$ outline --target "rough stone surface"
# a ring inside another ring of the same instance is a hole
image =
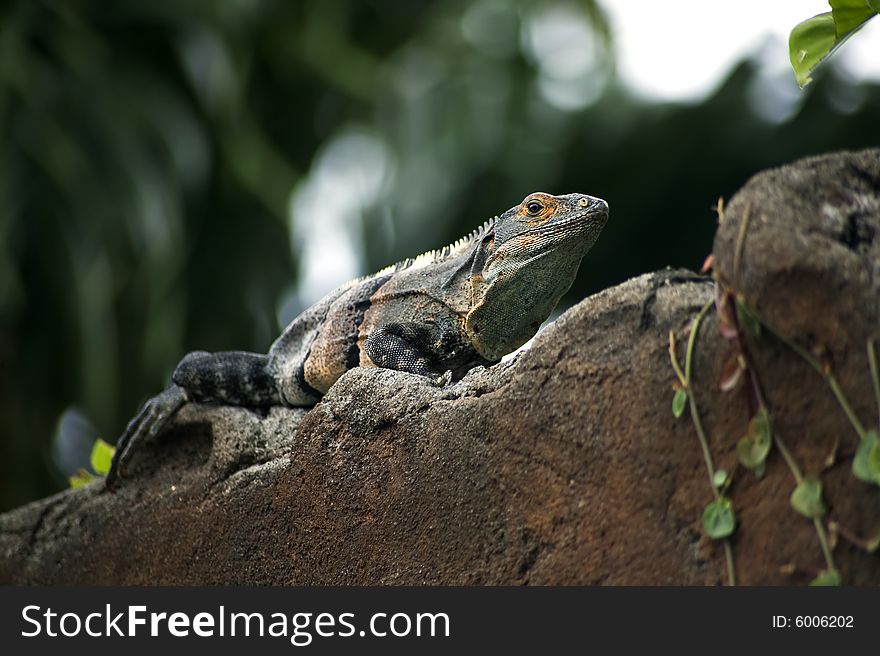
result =
[[[819,349],[839,366],[854,358],[864,365],[866,338],[880,336],[880,148],[815,156],[754,176],[731,200],[715,238],[715,266],[721,281],[741,292],[758,314],[784,336],[801,342],[806,348]],[[736,260],[737,240],[741,240],[738,266]],[[740,238],[742,223],[748,217],[747,225]]]
[[[347,373],[312,411],[275,409],[264,418],[243,409],[187,406],[157,442],[136,454],[131,479],[114,495],[96,485],[63,493],[0,516],[0,583],[179,584],[719,584],[726,580],[723,549],[701,533],[701,514],[712,495],[699,443],[687,413],[676,421],[670,407],[675,377],[669,361],[668,333],[675,332],[681,362],[693,317],[715,292],[711,281],[686,271],[666,271],[642,276],[580,302],[542,332],[529,349],[510,362],[470,372],[461,382],[440,389],[422,379],[394,371],[358,369]],[[720,279],[740,290],[770,324],[811,348],[820,345],[832,352],[848,397],[866,425],[878,422],[864,352],[864,339],[877,329],[878,153],[868,152],[810,160],[756,177],[732,200],[719,231],[714,254]],[[813,524],[788,506],[794,480],[779,453],[771,452],[765,477],[759,479],[736,464],[735,446],[752,414],[743,388],[722,394],[716,385],[733,348],[719,337],[717,318],[711,312],[701,325],[694,353],[693,388],[716,465],[734,473],[730,491],[739,524],[731,544],[739,583],[803,584],[826,566]],[[774,430],[783,437],[803,471],[821,477],[831,518],[849,535],[866,538],[880,533],[880,490],[853,479],[849,467],[857,439],[822,378],[781,342],[767,334],[753,345],[756,363],[771,406]],[[836,564],[848,584],[880,584],[880,560],[841,537],[832,547]],[[752,214],[736,277],[731,273],[739,224],[747,207]],[[834,464],[825,462],[838,443]]]

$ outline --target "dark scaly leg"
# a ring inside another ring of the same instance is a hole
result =
[[[388,323],[370,334],[365,343],[365,350],[370,358],[377,366],[425,376],[437,375],[427,354],[432,341],[428,328],[421,324]]]
[[[443,363],[457,357],[454,347],[455,333],[447,323],[436,324],[430,323],[388,323],[371,333],[365,342],[364,347],[367,354],[376,366],[392,369],[429,377],[439,384],[447,384],[451,378],[451,372],[440,375],[443,371]]]
[[[113,489],[124,475],[126,466],[136,445],[157,435],[173,415],[188,401],[255,407],[264,407],[282,404],[282,399],[274,376],[268,365],[269,361],[267,355],[239,352],[222,352],[214,354],[203,352],[193,352],[183,358],[172,375],[174,385],[148,401],[131,421],[118,441],[111,467],[106,479],[107,489]]]

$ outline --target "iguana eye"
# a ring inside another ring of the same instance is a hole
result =
[[[530,215],[536,215],[540,213],[543,209],[543,205],[539,202],[535,200],[531,200],[527,205],[527,210]]]

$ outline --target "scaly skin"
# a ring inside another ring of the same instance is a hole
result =
[[[438,385],[460,378],[473,366],[496,362],[532,337],[574,281],[582,258],[595,242],[608,217],[608,206],[603,200],[580,194],[557,196],[537,192],[455,244],[358,279],[336,289],[291,322],[265,355],[240,352],[192,353],[183,358],[173,374],[173,385],[147,402],[120,438],[106,485],[111,489],[118,483],[135,444],[155,436],[173,414],[187,402],[214,403],[254,407],[315,405],[344,372],[355,367],[385,367],[429,377]]]

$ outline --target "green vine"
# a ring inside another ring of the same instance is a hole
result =
[[[830,366],[821,362],[811,353],[799,345],[767,327],[771,333],[795,352],[820,374],[828,384],[841,408],[859,437],[859,443],[852,464],[853,475],[861,481],[880,486],[880,432],[873,429],[866,429],[854,411]],[[878,405],[878,413],[880,413],[880,378],[873,341],[870,337],[867,342],[868,363],[874,392]]]
[[[813,522],[826,567],[811,583],[811,585],[839,585],[840,576],[834,560],[825,526],[821,519],[827,512],[822,497],[822,483],[814,476],[805,476],[781,436],[772,428],[771,415],[763,388],[758,377],[747,339],[747,334],[758,339],[762,328],[774,332],[731,291],[726,289],[722,292],[719,312],[722,322],[726,322],[735,337],[740,352],[739,358],[748,374],[752,395],[757,405],[757,411],[750,422],[748,432],[737,446],[737,455],[742,464],[762,475],[771,439],[784,460],[796,484],[790,498],[790,504],[793,509]],[[760,458],[750,460],[743,455],[754,456],[756,447],[763,444],[768,446],[757,452]]]
[[[804,475],[782,438],[772,430],[769,409],[748,344],[748,337],[759,339],[764,328],[795,352],[823,377],[859,437],[859,446],[852,465],[853,473],[859,480],[880,485],[880,436],[876,430],[866,430],[853,409],[831,367],[804,348],[779,334],[757,316],[746,304],[741,294],[717,281],[717,306],[722,336],[737,343],[739,354],[724,371],[720,387],[725,391],[733,389],[746,370],[751,386],[751,406],[755,410],[746,434],[737,445],[738,461],[762,476],[771,441],[779,451],[797,484],[789,499],[792,508],[813,522],[827,567],[813,581],[810,585],[840,585],[840,575],[834,563],[832,548],[822,519],[827,513],[822,497],[822,486],[818,478]],[[734,251],[733,274],[734,287],[739,287],[740,269],[750,218],[750,208],[746,206],[739,227]],[[880,376],[873,340],[867,342],[868,358],[874,392],[880,412]],[[836,534],[848,535],[851,542],[869,547],[869,551],[875,550],[877,540],[863,541],[850,534],[837,523],[832,522]],[[838,440],[829,459],[832,463],[835,458]]]
[[[762,322],[765,327],[778,339],[795,352],[822,376],[834,394],[839,404],[849,420],[860,439],[864,439],[866,431],[848,401],[837,379],[829,365],[825,365],[811,353],[796,343],[783,336]]]
[[[727,569],[728,585],[732,586],[736,585],[736,580],[732,549],[729,537],[735,529],[736,522],[731,500],[722,493],[731,481],[726,472],[715,469],[707,437],[697,407],[692,384],[692,370],[693,354],[700,323],[714,302],[709,300],[701,309],[692,323],[687,346],[684,372],[678,361],[674,333],[669,331],[669,350],[670,360],[680,385],[673,398],[673,415],[679,418],[683,413],[685,402],[688,403],[692,422],[697,434],[714,499],[704,510],[702,521],[703,529],[711,539],[721,540],[724,548]]]

